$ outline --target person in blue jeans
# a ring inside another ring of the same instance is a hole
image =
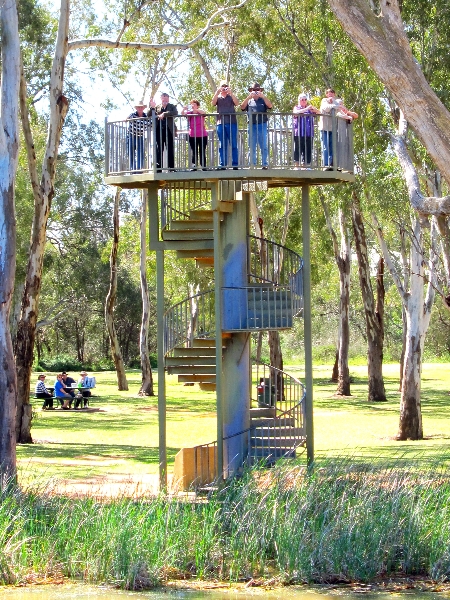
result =
[[[268,166],[268,121],[267,110],[272,108],[272,104],[269,99],[265,96],[259,83],[255,82],[248,88],[249,92],[248,96],[241,104],[241,109],[248,111],[249,127],[250,153],[250,162],[251,166],[255,166],[257,161],[257,147],[259,146],[261,152],[262,168],[267,170]]]
[[[232,157],[232,165],[233,169],[238,169],[238,154],[237,135],[238,131],[237,120],[235,112],[235,108],[240,102],[234,94],[226,81],[221,81],[220,85],[212,99],[212,104],[217,108],[217,133],[219,141],[219,170],[225,169],[228,165],[229,146],[231,143]]]
[[[148,106],[142,101],[136,103],[135,107],[136,111],[132,113],[128,116],[129,121],[128,128],[128,145],[129,167],[131,171],[141,170],[144,165],[144,140],[145,134],[150,125],[151,122],[144,110]]]
[[[65,386],[63,381],[62,374],[58,374],[54,389],[55,396],[61,404],[61,408],[65,409],[69,409],[73,401],[73,399],[71,395],[65,391]]]
[[[333,140],[332,136],[333,122],[332,116],[333,112],[339,110],[339,106],[336,100],[336,93],[334,89],[330,88],[326,90],[325,97],[321,100],[320,110],[321,116],[319,120],[319,129],[321,134],[322,146],[322,159],[324,170],[333,170]]]

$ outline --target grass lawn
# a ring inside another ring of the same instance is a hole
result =
[[[98,384],[90,406],[99,410],[95,412],[73,411],[41,411],[41,401],[34,400],[35,415],[32,432],[35,443],[31,445],[20,445],[17,450],[22,481],[29,478],[47,479],[51,477],[76,479],[91,476],[135,475],[154,474],[158,473],[158,418],[156,397],[142,398],[137,395],[140,384],[140,372],[130,370],[127,374],[130,388],[129,392],[118,392],[114,372],[94,373]],[[450,364],[424,364],[422,392],[422,404],[425,441],[397,443],[393,438],[397,432],[399,416],[398,364],[384,366],[388,402],[380,404],[367,404],[367,369],[364,365],[350,367],[353,378],[352,397],[344,398],[332,397],[337,386],[328,382],[332,366],[319,366],[314,369],[315,445],[317,458],[351,455],[359,455],[364,458],[409,456],[424,452],[430,455],[450,451],[450,413],[448,409],[450,384]],[[178,384],[176,376],[167,376],[167,436],[169,471],[178,449],[216,440],[215,394],[211,392],[200,392],[197,386],[185,386]],[[303,374],[302,369],[290,366],[285,370],[301,379]]]

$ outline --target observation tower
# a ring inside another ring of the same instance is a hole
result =
[[[207,144],[204,167],[195,170],[190,160],[189,135],[186,116],[174,117],[174,168],[168,168],[167,148],[171,141],[152,117],[136,127],[132,120],[107,122],[105,126],[105,183],[123,188],[145,189],[148,193],[149,247],[157,256],[158,395],[160,484],[165,488],[167,481],[165,374],[177,374],[179,382],[192,383],[216,394],[217,436],[211,443],[183,449],[176,455],[174,475],[181,489],[204,485],[239,473],[245,465],[260,463],[270,465],[280,459],[293,459],[306,450],[308,464],[314,459],[313,423],[310,272],[310,186],[353,182],[353,124],[332,115],[333,166],[323,165],[318,127],[314,127],[311,166],[299,169],[293,166],[294,131],[292,114],[272,113],[268,114],[268,138],[269,166],[263,169],[258,149],[255,165],[249,165],[249,151],[252,141],[246,113],[236,113],[238,124],[238,167],[219,168],[219,153],[215,114],[206,115]],[[302,191],[302,224],[303,256],[273,241],[257,236],[252,228],[252,209],[255,193],[276,187],[300,187]],[[251,333],[292,328],[294,318],[304,318],[305,378],[304,382],[272,366],[253,362],[251,358]],[[198,268],[213,269],[214,286],[187,298],[166,310],[164,303],[164,263],[166,250],[176,251],[177,260],[194,260]],[[156,164],[158,154],[162,164]]]

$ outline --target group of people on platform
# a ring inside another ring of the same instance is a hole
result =
[[[250,166],[256,166],[258,149],[261,155],[262,168],[267,170],[269,163],[268,138],[268,111],[274,106],[264,93],[264,89],[256,81],[249,87],[247,96],[241,103],[233,92],[227,81],[222,81],[212,99],[212,104],[216,107],[217,119],[216,129],[219,143],[219,171],[231,166],[234,170],[239,168],[237,106],[248,113],[248,128],[250,152]],[[341,100],[336,98],[335,90],[329,88],[318,109],[308,102],[308,96],[303,93],[298,96],[298,102],[293,108],[293,138],[294,142],[293,161],[293,168],[311,168],[312,158],[315,120],[313,115],[320,115],[319,125],[322,147],[322,165],[330,171],[333,167],[333,110],[341,123],[348,123],[357,118],[358,114],[346,108]],[[147,114],[143,111],[148,106],[142,101],[135,105],[136,111],[129,115],[128,148],[131,171],[142,170],[144,156],[144,133],[151,125],[151,116],[156,117],[155,145],[156,172],[161,172],[163,165],[163,151],[167,151],[167,169],[174,169],[174,137],[177,131],[174,119],[178,114],[177,106],[169,102],[169,95],[164,92],[158,105],[151,97]],[[181,114],[188,118],[190,154],[192,170],[201,169],[206,170],[206,154],[208,134],[205,124],[205,111],[201,109],[199,100],[193,98],[182,110]],[[231,146],[231,165],[229,165],[229,150]]]
[[[47,388],[45,384],[46,374],[39,374],[35,389],[35,398],[44,399],[43,410],[54,410],[53,404],[54,398],[59,402],[62,409],[69,410],[72,406],[73,402],[75,401],[74,409],[83,408],[88,408],[89,397],[91,397],[92,382],[86,371],[81,371],[78,383],[64,371],[56,376],[56,380],[53,386]]]

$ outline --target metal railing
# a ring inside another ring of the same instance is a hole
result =
[[[168,182],[165,188],[161,189],[161,228],[170,227],[171,220],[187,220],[191,218],[191,212],[197,210],[207,210],[211,209],[211,191],[205,182],[199,181],[185,181],[181,185]]]
[[[191,347],[195,338],[201,338],[214,337],[216,328],[215,323],[215,305],[214,290],[208,290],[187,298],[168,309],[164,315],[163,330],[164,328],[164,354],[167,355],[176,347]]]
[[[255,361],[256,373],[253,369],[253,389],[257,392],[251,394],[252,407],[272,410],[274,414],[268,417],[257,418],[255,424],[244,430],[223,438],[224,466],[223,478],[227,479],[242,472],[243,467],[256,464],[269,465],[282,458],[294,458],[297,454],[297,450],[305,445],[306,439],[305,416],[305,401],[306,391],[304,385],[296,378],[274,367]],[[217,441],[194,447],[194,489],[213,483],[211,477],[212,467],[211,460],[217,458]],[[215,465],[214,473],[217,480],[217,469]]]
[[[223,117],[234,121],[230,125],[230,139],[224,136],[225,129],[217,125],[217,113],[204,115],[206,136],[199,138],[190,136],[187,116],[170,117],[164,127],[154,116],[105,123],[105,176],[120,175],[138,172],[187,171],[194,169],[200,170],[244,168],[267,166],[278,169],[293,169],[296,161],[305,168],[318,169],[336,169],[353,172],[353,128],[350,122],[335,115],[329,117],[332,122],[332,136],[333,164],[325,164],[323,158],[321,132],[318,126],[319,115],[307,115],[313,125],[308,132],[306,128],[298,128],[296,120],[304,117],[288,113],[267,113],[267,123],[257,123],[256,127],[250,124],[246,112],[238,112],[233,115]],[[195,154],[198,145],[200,154]],[[263,134],[259,129],[263,126]]]

